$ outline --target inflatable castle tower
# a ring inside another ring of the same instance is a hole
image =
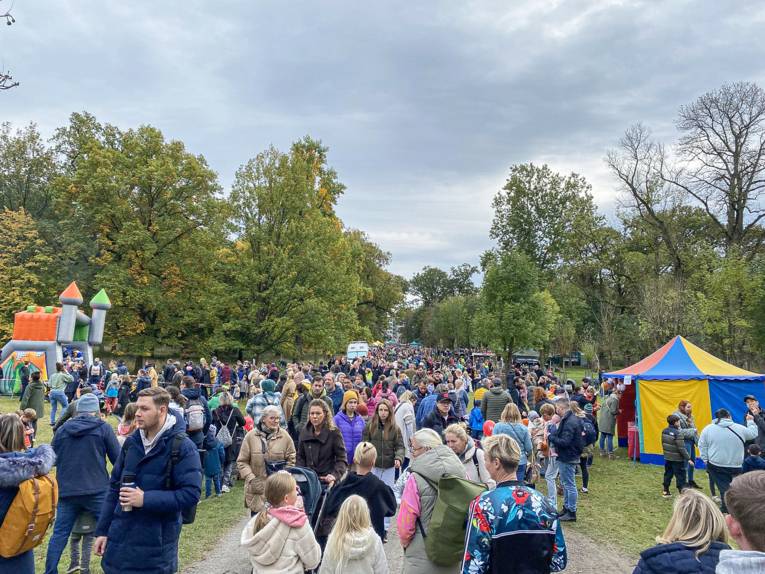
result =
[[[44,380],[55,372],[55,363],[63,361],[64,347],[80,350],[87,365],[93,364],[93,346],[102,344],[107,310],[111,309],[111,303],[105,291],[101,289],[89,302],[92,312],[90,318],[78,308],[83,304],[83,297],[74,281],[59,296],[61,307],[48,306],[42,307],[32,305],[15,314],[13,335],[13,339],[4,346],[0,354],[0,364],[4,363],[14,352],[17,359],[22,359],[27,355],[35,355],[40,358],[44,356],[44,363],[47,373],[43,372]]]

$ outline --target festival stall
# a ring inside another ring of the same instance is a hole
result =
[[[732,365],[706,352],[681,336],[677,336],[646,358],[622,370],[603,374],[604,378],[619,379],[626,385],[622,400],[634,404],[633,416],[625,407],[619,421],[619,435],[625,436],[621,430],[634,421],[639,431],[640,461],[649,464],[663,464],[661,434],[666,425],[666,417],[676,411],[681,400],[691,401],[696,425],[699,431],[711,422],[713,412],[720,408],[726,408],[737,422],[742,422],[745,409],[743,397],[749,394],[756,396],[761,403],[765,404],[765,375],[751,372]]]

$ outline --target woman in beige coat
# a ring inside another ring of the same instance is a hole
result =
[[[296,450],[292,439],[286,431],[280,427],[281,414],[278,407],[269,405],[265,408],[261,419],[257,426],[245,436],[237,461],[237,468],[240,476],[245,482],[245,505],[254,517],[263,507],[264,502],[263,497],[267,477],[266,462],[280,463],[286,467],[295,466],[296,456]]]

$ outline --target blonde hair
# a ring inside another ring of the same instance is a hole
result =
[[[571,410],[574,414],[576,416],[580,418],[585,418],[585,413],[576,401],[571,401],[570,404]]]
[[[451,434],[458,438],[457,439],[461,441],[467,446],[469,438],[465,429],[464,425],[460,423],[455,423],[450,425],[445,429],[444,434]]]
[[[15,413],[0,415],[0,453],[15,452],[25,451],[24,439],[25,433],[23,424],[19,416]]]
[[[517,470],[520,460],[521,454],[519,444],[511,437],[504,434],[495,434],[481,440],[486,459],[490,459],[499,460],[503,468],[507,472],[512,472]]]
[[[500,419],[501,422],[521,423],[522,421],[520,412],[517,406],[513,403],[508,403],[504,408],[501,414]]]
[[[34,421],[38,418],[36,410],[32,408],[27,408],[22,411],[21,410],[23,417],[24,417],[30,421]]]
[[[402,393],[398,400],[398,404],[404,404],[408,402],[411,402],[411,398],[413,394],[411,391],[407,390]]]
[[[365,468],[373,468],[377,458],[377,451],[373,444],[369,442],[361,442],[356,446],[353,457],[353,462],[358,466]]]
[[[347,562],[347,553],[344,547],[345,539],[355,533],[362,533],[371,529],[371,521],[369,509],[365,500],[357,495],[351,495],[342,503],[336,521],[328,538],[324,556],[337,564],[340,570]]]
[[[659,544],[681,543],[690,548],[695,549],[697,557],[706,552],[713,541],[727,542],[727,532],[724,516],[715,503],[707,496],[693,489],[687,489],[675,500],[672,516],[663,534],[655,539]]]
[[[264,492],[264,498],[266,503],[263,508],[258,514],[253,527],[253,533],[257,533],[269,522],[270,518],[267,511],[272,507],[278,507],[283,504],[285,497],[296,490],[297,484],[292,474],[286,471],[279,471],[267,477]]]
[[[437,432],[428,428],[424,428],[415,432],[412,438],[418,442],[423,447],[427,449],[434,448],[443,444],[443,441]]]

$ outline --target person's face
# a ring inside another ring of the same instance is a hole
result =
[[[449,412],[449,411],[451,404],[449,401],[438,401],[437,404],[438,411],[440,412],[442,416],[446,416]]]
[[[549,422],[552,418],[552,416],[546,413],[542,415],[542,419],[546,422]]]
[[[311,407],[309,411],[309,418],[314,427],[320,426],[324,423],[325,419],[325,415],[323,409],[320,407]]]
[[[353,387],[352,382],[351,384],[350,380],[346,379],[343,383],[343,390],[346,391],[351,390]]]
[[[137,403],[137,409],[135,417],[136,425],[139,429],[152,430],[159,426],[160,420],[167,411],[167,407],[157,407],[151,397],[138,397]]]
[[[683,412],[685,413],[683,414],[690,415],[692,412],[692,406],[690,403],[686,405]]]
[[[753,410],[759,409],[759,401],[750,399],[746,401],[747,406],[750,411],[755,411]]]
[[[358,406],[358,401],[355,399],[351,399],[346,402],[346,412],[351,414],[355,413]]]
[[[266,416],[262,417],[265,427],[271,430],[277,430],[280,422],[280,418],[278,414],[270,413]]]
[[[381,421],[385,421],[389,418],[390,414],[390,412],[388,408],[385,404],[380,404],[378,407],[378,415]]]
[[[318,381],[314,381],[312,384],[312,391],[315,396],[319,396],[322,392],[324,387],[322,382],[323,381],[319,380]]]
[[[410,447],[411,453],[413,458],[417,458],[423,454],[427,450],[422,446],[421,446],[417,440],[413,438],[410,441]]]
[[[565,416],[566,410],[562,405],[556,405],[556,413],[561,417]]]
[[[451,433],[446,433],[445,438],[446,444],[455,454],[460,455],[464,452],[466,444],[455,435]]]
[[[324,385],[328,392],[332,392],[333,391],[335,387],[335,383],[333,378],[329,377],[328,377],[324,379]]]
[[[421,381],[418,386],[421,393],[425,393],[427,390],[427,384],[423,381]]]

